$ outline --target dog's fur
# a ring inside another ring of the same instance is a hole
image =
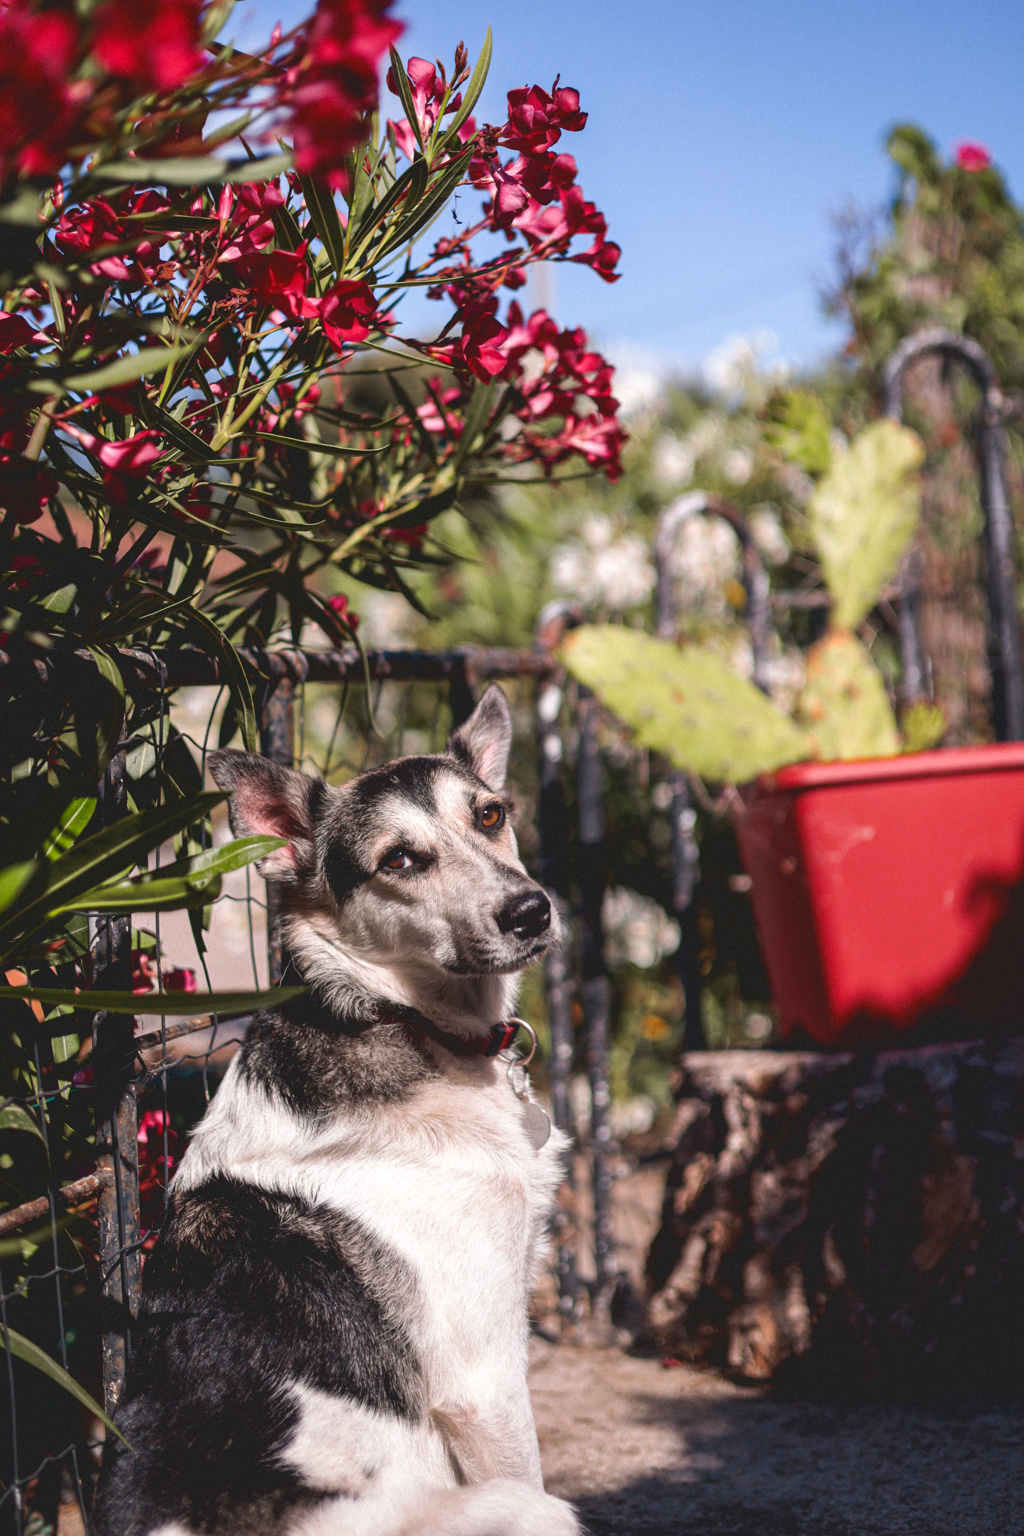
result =
[[[526,1379],[527,1297],[559,1173],[560,1135],[535,1151],[503,1060],[455,1053],[409,1022],[420,1015],[448,1034],[483,1035],[513,1012],[518,972],[556,937],[546,898],[521,867],[503,796],[512,725],[504,694],[493,686],[441,756],[400,759],[337,788],[239,751],[212,755],[213,778],[230,791],[234,834],[273,833],[288,840],[258,866],[283,889],[286,947],[310,994],[255,1019],[174,1178],[168,1221],[146,1266],[142,1313],[116,1421],[131,1449],[109,1437],[96,1514],[97,1536],[567,1536],[580,1531],[569,1505],[545,1495]]]

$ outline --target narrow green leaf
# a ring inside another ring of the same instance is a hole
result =
[[[393,75],[406,117],[422,152],[424,143],[416,111],[410,83],[403,63],[395,48],[391,45],[389,52]]]
[[[38,868],[36,861],[30,860],[8,866],[0,870],[0,912],[6,910],[22,891]]]
[[[256,714],[252,691],[240,657],[229,639],[200,609],[194,609],[190,617],[214,643],[230,675],[230,688],[236,704],[245,749],[254,753],[258,751],[258,738]]]
[[[268,442],[326,455],[363,457],[387,452],[390,445],[386,444],[349,447],[344,445],[321,442],[320,440],[299,438],[275,432],[261,431],[250,434],[254,443]]]
[[[210,876],[207,881],[193,881],[182,878],[153,876],[143,884],[130,881],[113,882],[90,891],[85,895],[48,910],[47,917],[52,918],[72,912],[129,913],[137,911],[163,911],[182,910],[209,905],[220,896],[220,876]]]
[[[308,212],[331,263],[335,275],[340,274],[344,264],[344,235],[331,189],[307,177],[300,178]]]
[[[18,1131],[33,1135],[45,1144],[45,1139],[38,1123],[22,1106],[10,1104],[0,1110],[0,1131]]]
[[[60,819],[49,835],[42,849],[43,858],[52,860],[68,852],[90,821],[95,810],[97,802],[95,797],[80,797],[71,801],[62,814]]]
[[[187,346],[147,348],[140,352],[120,358],[89,373],[69,376],[59,379],[43,376],[33,381],[29,387],[38,392],[60,394],[72,391],[94,393],[140,379],[163,370],[197,350],[194,343]]]
[[[306,989],[301,987],[279,987],[263,991],[195,993],[160,992],[138,994],[110,991],[75,992],[62,989],[0,986],[0,998],[27,1001],[35,1000],[50,1006],[67,1005],[81,1010],[132,1015],[142,1014],[168,1016],[241,1015],[277,1006],[305,993]]]
[[[491,28],[489,26],[462,103],[445,132],[445,139],[456,134],[458,130],[470,115],[478,100],[483,89],[489,71],[492,55],[493,44]]]
[[[40,1371],[61,1387],[92,1413],[128,1447],[128,1442],[92,1396],[60,1365],[37,1345],[11,1328],[0,1328],[0,1345],[12,1354]]]

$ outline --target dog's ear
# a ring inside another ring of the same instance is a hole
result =
[[[499,792],[504,788],[513,733],[511,712],[505,694],[499,686],[492,684],[485,692],[471,715],[448,740],[447,751],[464,764],[492,790]]]
[[[211,752],[206,761],[219,788],[230,790],[229,819],[234,836],[263,835],[286,837],[289,843],[257,861],[259,874],[275,880],[294,881],[312,874],[315,864],[314,826],[327,792],[324,782],[278,764],[262,756],[230,749]]]

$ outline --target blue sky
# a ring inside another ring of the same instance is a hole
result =
[[[962,138],[987,144],[1018,195],[1024,197],[1024,7],[1019,0],[862,0],[854,4],[825,0],[519,0],[397,0],[396,12],[408,25],[401,52],[448,58],[461,37],[474,57],[489,22],[494,32],[494,58],[479,117],[500,122],[505,89],[536,81],[548,87],[556,73],[580,91],[589,126],[562,142],[577,158],[583,190],[609,216],[610,236],[623,246],[622,281],[607,286],[584,268],[558,268],[553,305],[561,323],[582,324],[618,358],[689,368],[734,334],[775,333],[775,353],[798,363],[814,363],[842,334],[823,317],[817,293],[830,274],[835,237],[830,218],[853,201],[867,209],[885,202],[893,182],[883,143],[890,125],[909,118],[924,127],[946,153]],[[279,18],[292,25],[308,7],[283,0],[241,0],[232,29],[242,42]]]

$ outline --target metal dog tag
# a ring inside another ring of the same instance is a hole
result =
[[[549,1140],[551,1132],[551,1122],[547,1114],[540,1105],[531,1101],[524,1105],[523,1116],[524,1124],[529,1138],[535,1150],[539,1151]]]

